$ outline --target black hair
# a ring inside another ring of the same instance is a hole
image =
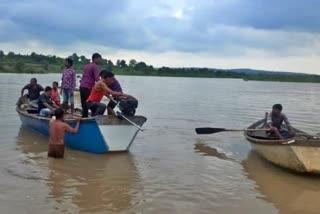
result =
[[[51,91],[53,89],[49,86],[48,85],[45,89],[45,92]]]
[[[65,59],[66,63],[67,61],[69,65],[72,66],[73,66],[73,60],[70,58]]]
[[[114,76],[114,75],[111,71],[103,70],[100,72],[100,76],[102,79],[109,78],[113,78]]]
[[[35,78],[31,78],[30,82],[31,81],[35,81],[33,82],[37,83],[37,79]]]
[[[274,104],[272,108],[275,109],[279,110],[281,112],[283,107],[282,106],[281,104],[275,104],[275,106]]]
[[[57,85],[58,87],[59,83],[55,81],[54,80],[53,85]]]
[[[92,56],[92,61],[93,61],[98,58],[102,58],[102,56],[98,53],[94,53]]]
[[[56,118],[57,119],[61,119],[64,115],[64,110],[60,108],[57,108],[55,111],[54,115]]]

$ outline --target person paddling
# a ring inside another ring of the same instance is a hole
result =
[[[101,80],[96,83],[92,89],[89,97],[87,100],[87,108],[91,110],[91,116],[103,115],[107,107],[105,104],[101,103],[101,101],[104,95],[109,94],[118,97],[116,96],[131,97],[121,92],[116,92],[111,90],[107,85],[109,76],[107,71],[104,70],[100,72]]]
[[[65,115],[64,111],[60,108],[58,108],[57,110],[56,108],[54,115],[55,115],[55,119],[51,120],[49,125],[50,133],[49,140],[48,157],[59,158],[63,158],[64,156],[64,138],[65,132],[73,133],[77,133],[79,129],[80,123],[81,118],[76,118],[76,123],[77,121],[75,128],[73,128],[66,123],[64,121],[64,115]]]
[[[269,114],[267,122],[267,125],[270,129],[270,133],[275,135],[278,139],[281,139],[293,137],[295,136],[295,134],[287,117],[282,111],[283,108],[281,104],[274,104],[272,108],[272,112]],[[287,125],[288,129],[288,131],[282,129],[282,126],[283,122]]]

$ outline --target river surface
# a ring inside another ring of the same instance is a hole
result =
[[[64,160],[47,159],[46,155],[48,138],[22,126],[15,109],[15,103],[22,87],[33,77],[37,77],[40,84],[45,86],[61,77],[56,74],[41,75],[13,74],[0,74],[0,137],[0,201],[1,213],[33,213],[37,214],[56,213],[232,213],[320,213],[320,177],[296,175],[278,168],[268,163],[252,152],[242,133],[223,133],[205,136],[197,136],[193,129],[197,127],[206,127],[245,128],[257,120],[262,118],[274,103],[282,103],[286,113],[294,126],[311,133],[320,132],[320,84],[260,82],[226,79],[208,79],[118,76],[126,93],[136,96],[140,100],[138,114],[146,116],[148,120],[145,126],[146,131],[139,134],[132,147],[130,153],[95,155],[81,152],[66,148]]]

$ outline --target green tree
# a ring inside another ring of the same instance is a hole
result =
[[[14,59],[15,55],[15,53],[11,51],[7,54],[8,59]]]
[[[71,60],[72,58],[75,63],[78,62],[79,62],[80,57],[76,54],[76,53],[73,53],[71,57],[70,55]]]
[[[4,52],[1,50],[0,51],[0,59],[3,59],[5,56]]]
[[[23,62],[19,61],[14,65],[14,71],[17,72],[23,72],[24,68],[24,66],[25,66]]]
[[[125,60],[121,60],[120,63],[120,67],[124,68],[127,67],[126,61]]]
[[[129,66],[133,68],[134,67],[136,66],[137,62],[135,59],[131,59],[129,62]]]
[[[47,63],[46,62],[43,66],[44,70],[47,71],[49,70],[49,64]]]
[[[116,62],[116,66],[119,67],[121,67],[121,60],[119,58]]]
[[[80,59],[82,63],[87,64],[91,61],[90,60],[86,58],[86,57],[82,55],[81,57],[80,55]]]
[[[145,64],[147,63],[141,62],[140,62],[136,64],[134,68],[135,70],[142,71],[146,70],[147,67],[149,67]]]

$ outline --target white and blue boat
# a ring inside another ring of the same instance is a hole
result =
[[[69,133],[65,133],[65,143],[68,147],[79,150],[92,153],[122,152],[128,152],[136,136],[141,129],[140,129],[147,119],[142,116],[125,117],[111,116],[104,115],[96,118],[86,118],[81,120],[79,131],[75,134]],[[24,108],[17,107],[16,110],[20,117],[23,126],[27,126],[40,133],[47,136],[49,135],[49,123],[52,118],[40,117],[37,112],[33,112]],[[73,119],[66,119],[65,122],[74,127],[77,122]]]

